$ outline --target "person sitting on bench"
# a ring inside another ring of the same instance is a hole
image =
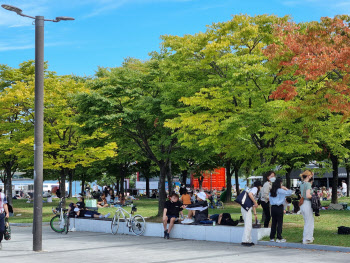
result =
[[[190,224],[194,222],[194,223],[198,224],[202,221],[204,221],[208,220],[208,204],[206,200],[206,194],[203,192],[199,192],[197,195],[197,202],[193,204],[185,206],[186,205],[182,206],[188,210],[188,215],[186,219],[181,222],[184,224]],[[194,217],[195,219],[192,218]]]
[[[182,210],[183,210],[181,201],[180,203],[179,200],[179,196],[175,193],[173,193],[170,197],[170,199],[165,202],[163,213],[163,218],[164,234],[164,238],[169,239],[170,237],[170,233],[174,225],[174,224],[179,217],[180,212],[183,218],[183,214]],[[169,222],[169,228],[166,227]]]
[[[85,208],[84,198],[81,196],[79,196],[77,197],[78,201],[76,204],[72,203],[69,205],[67,213],[70,217],[81,217],[98,218],[102,219],[103,218],[108,218],[110,215],[110,213],[103,215],[97,212],[98,211],[93,211],[87,210],[86,206]]]

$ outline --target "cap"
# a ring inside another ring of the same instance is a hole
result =
[[[203,192],[201,192],[197,194],[197,197],[204,201],[206,200],[206,194]]]

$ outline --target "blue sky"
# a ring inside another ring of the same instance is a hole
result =
[[[47,18],[54,18],[58,16],[68,16],[75,17],[75,21],[63,21],[58,23],[46,22],[45,27],[45,60],[49,62],[50,69],[60,74],[93,75],[98,66],[109,67],[119,66],[125,57],[133,57],[147,60],[149,51],[159,50],[160,42],[160,36],[165,34],[176,35],[192,34],[206,30],[205,26],[217,22],[230,20],[231,15],[242,13],[251,15],[262,14],[290,15],[297,21],[305,21],[318,20],[323,16],[331,16],[350,13],[350,0],[288,0],[282,1],[272,0],[177,0],[18,0],[0,0],[0,4],[9,4],[21,8],[26,15],[43,15]],[[30,19],[21,17],[12,12],[0,9],[0,64],[7,64],[13,67],[17,67],[19,63],[34,58],[34,27]]]

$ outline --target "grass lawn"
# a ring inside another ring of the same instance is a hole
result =
[[[314,243],[317,244],[350,247],[350,235],[337,235],[337,226],[346,226],[350,227],[350,211],[320,211],[321,217],[315,217]],[[299,243],[302,241],[303,225],[303,219],[302,215],[284,215],[283,237],[289,242],[295,242]],[[17,223],[32,223],[33,219],[33,204],[26,203],[26,200],[13,200],[13,204],[15,216],[10,218],[10,222]],[[147,221],[154,222],[161,222],[161,218],[156,216],[158,209],[158,201],[153,199],[146,199],[144,198],[133,202],[137,207],[137,214],[147,217]],[[235,203],[229,203],[231,204],[226,204],[224,209],[209,209],[209,214],[221,213],[225,212],[230,213],[233,219],[239,219],[241,214],[239,205]],[[53,203],[43,203],[43,222],[49,222],[53,215],[51,209],[52,207],[56,207],[58,204],[58,199],[53,199]],[[107,214],[109,212],[113,215],[115,208],[103,208],[98,211],[103,214]],[[350,198],[340,198],[338,203],[347,202],[350,206]],[[258,213],[258,219],[261,220],[262,209],[259,207],[257,211]],[[67,203],[76,202],[76,198],[67,199]],[[329,205],[330,201],[321,202],[324,206]],[[130,211],[129,206],[125,210]],[[269,238],[265,238],[264,240],[269,240]],[[188,214],[186,210],[184,214]]]

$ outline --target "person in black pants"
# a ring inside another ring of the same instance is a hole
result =
[[[286,242],[286,241],[282,236],[282,231],[284,211],[284,206],[283,206],[286,196],[288,196],[292,195],[292,191],[287,189],[287,188],[282,185],[282,179],[278,178],[275,181],[272,185],[269,198],[271,205],[271,212],[272,222],[270,236],[270,241],[273,242],[275,241],[276,231],[277,229],[277,237],[276,242],[279,243]]]
[[[0,250],[2,249],[2,245],[1,242],[3,238],[5,231],[5,218],[9,218],[9,212],[7,202],[7,200],[5,196],[1,191],[1,188],[0,191]]]
[[[261,205],[263,209],[263,212],[265,216],[264,225],[265,228],[268,228],[269,223],[271,218],[270,211],[270,207],[269,196],[272,185],[272,183],[276,180],[275,173],[272,171],[268,171],[264,176],[266,180],[266,181],[263,186],[261,192]]]

